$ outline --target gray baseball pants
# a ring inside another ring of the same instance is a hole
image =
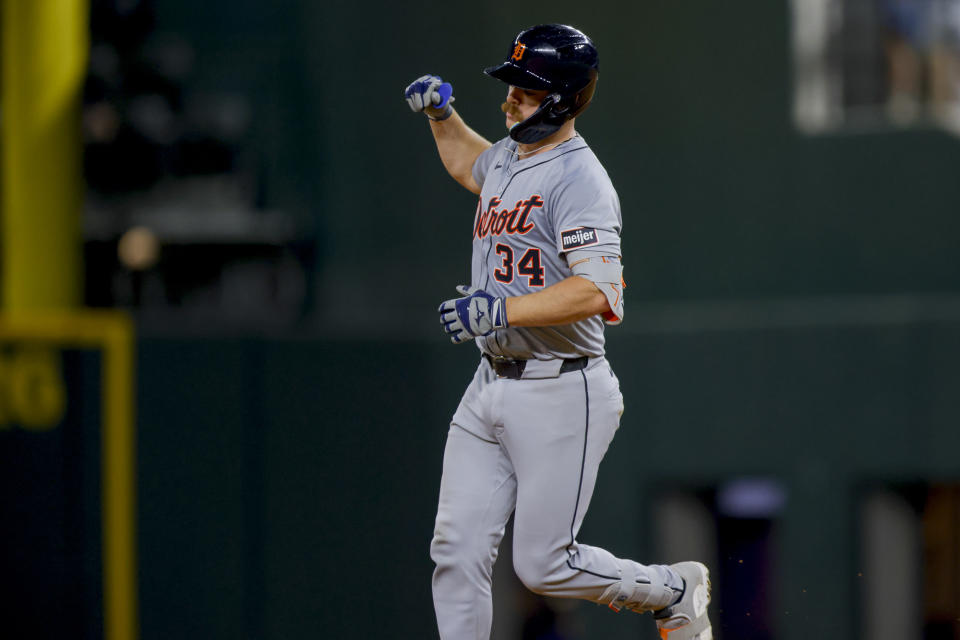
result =
[[[667,584],[677,579],[665,567],[618,559],[606,550],[577,543],[576,537],[592,496],[599,465],[619,425],[623,404],[618,381],[604,358],[592,358],[587,368],[550,378],[513,380],[498,377],[483,359],[453,418],[446,444],[438,508],[430,554],[436,566],[433,576],[433,597],[441,640],[489,640],[492,620],[491,575],[507,520],[515,510],[513,566],[521,582],[537,594],[607,602],[601,598],[624,575],[634,575],[637,583]]]

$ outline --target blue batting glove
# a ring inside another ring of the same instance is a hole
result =
[[[504,297],[496,297],[480,289],[461,285],[456,288],[463,297],[445,301],[439,306],[440,320],[445,332],[449,334],[453,343],[458,344],[474,337],[487,335],[497,329],[508,327]]]
[[[423,112],[430,118],[434,120],[444,120],[452,114],[451,103],[455,100],[452,96],[452,85],[442,81],[441,77],[430,75],[424,75],[408,85],[404,93],[407,102],[413,112]]]

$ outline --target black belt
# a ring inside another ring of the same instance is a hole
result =
[[[521,379],[528,360],[518,360],[494,357],[487,354],[483,354],[499,378]],[[584,369],[587,365],[590,357],[584,356],[583,357],[563,360],[559,372],[560,374]]]

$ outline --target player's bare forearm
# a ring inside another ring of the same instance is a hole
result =
[[[481,189],[473,177],[472,170],[474,163],[479,155],[493,144],[471,129],[454,109],[450,117],[439,121],[430,120],[430,125],[442,163],[450,175],[460,184],[473,193],[479,194]]]
[[[606,297],[593,282],[579,276],[573,276],[537,292],[506,299],[506,313],[509,326],[515,327],[548,326],[569,324],[610,310],[609,303]]]

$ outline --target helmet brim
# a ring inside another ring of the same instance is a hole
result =
[[[520,67],[509,61],[502,63],[502,64],[484,69],[484,73],[494,78],[516,87],[529,90],[554,90],[554,85],[547,80],[526,69]]]

